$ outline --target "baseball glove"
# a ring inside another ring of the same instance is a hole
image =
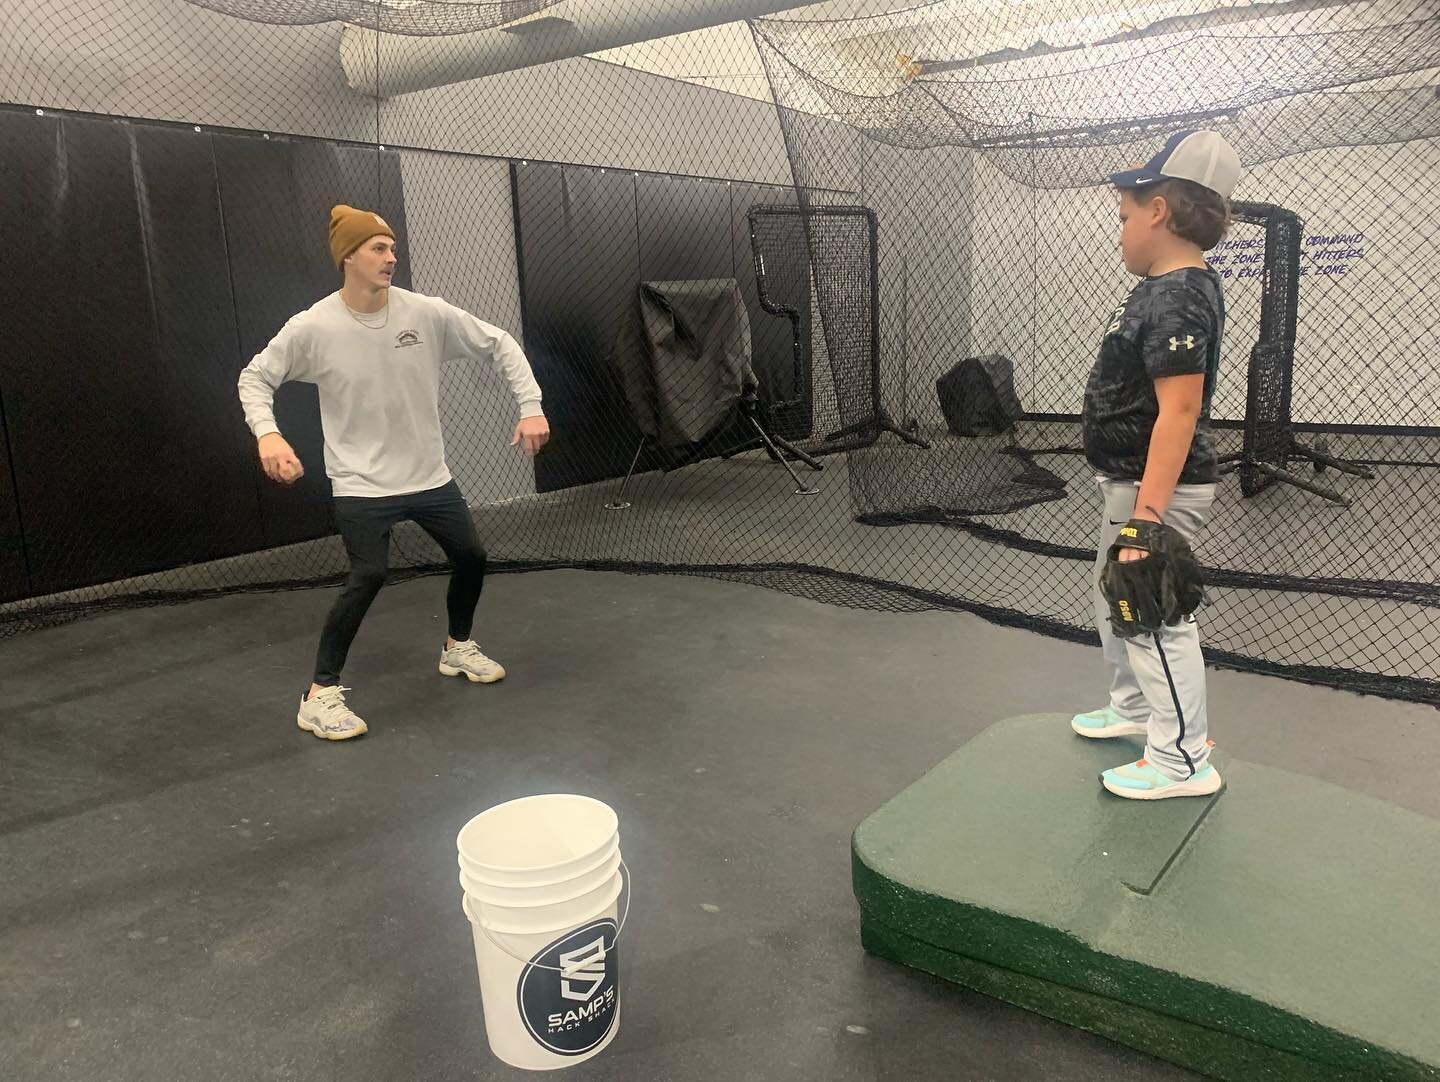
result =
[[[1109,605],[1111,625],[1118,636],[1125,638],[1156,632],[1163,626],[1176,624],[1197,609],[1204,599],[1203,580],[1200,568],[1185,538],[1173,528],[1155,522],[1133,519],[1121,531],[1116,544],[1110,548],[1100,578],[1100,587]],[[1149,554],[1143,559],[1119,562],[1121,548],[1136,548]]]

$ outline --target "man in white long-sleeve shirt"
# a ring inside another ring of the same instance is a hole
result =
[[[297,725],[321,738],[340,741],[368,731],[346,702],[339,675],[362,619],[387,577],[390,531],[398,521],[415,521],[440,544],[454,568],[447,595],[449,634],[440,657],[439,672],[486,684],[501,679],[505,669],[483,654],[471,637],[474,612],[483,586],[486,558],[467,505],[445,462],[438,401],[442,362],[457,357],[488,358],[510,385],[521,415],[510,443],[532,456],[548,441],[549,429],[541,407],[542,394],[524,354],[511,335],[443,301],[390,285],[397,261],[394,233],[378,215],[341,204],[331,210],[330,253],[345,277],[342,288],[293,318],[238,377],[239,396],[266,475],[278,483],[293,484],[304,469],[272,415],[275,390],[289,380],[318,386],[327,473],[332,482],[335,519],[351,562],[347,583],[324,623],[312,684],[300,701]]]

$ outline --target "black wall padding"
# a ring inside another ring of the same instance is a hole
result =
[[[0,599],[11,600],[81,587],[328,534],[329,506],[315,390],[295,385],[282,391],[276,414],[308,466],[306,482],[290,491],[264,483],[234,387],[239,370],[294,315],[338,287],[339,276],[327,258],[328,209],[336,201],[376,208],[404,244],[405,227],[398,155],[366,149],[96,119],[43,117],[28,111],[0,110],[0,154],[8,182],[0,197],[0,233],[19,272],[8,277],[6,330],[0,336],[0,400],[6,423],[0,448]]]
[[[9,325],[0,371],[33,592],[48,593],[165,566],[174,550],[172,516],[183,511],[191,448],[175,431],[166,410],[167,380],[161,364],[135,186],[131,128],[118,122],[48,118],[8,112],[0,121],[11,134],[3,155],[14,182],[7,184],[0,231],[20,272],[10,276]]]
[[[728,187],[724,182],[667,176],[645,175],[635,178],[638,218],[640,225],[640,276],[643,281],[730,278],[733,272]]]
[[[0,602],[29,596],[30,586],[17,500],[12,480],[12,467],[8,447],[8,433],[3,414],[3,394],[0,394]]]
[[[771,315],[763,309],[759,299],[748,215],[749,207],[757,205],[797,204],[793,189],[781,189],[760,185],[736,183],[730,186],[732,272],[750,315],[754,370],[759,383],[759,400],[772,407],[769,415],[772,431],[789,440],[803,440],[813,435],[813,407],[811,365],[812,314],[808,292],[791,300],[798,300],[800,345],[797,358],[794,329],[788,319]]]
[[[372,147],[334,144],[318,141],[299,140],[288,144],[300,218],[306,223],[306,242],[319,238],[318,249],[328,277],[339,287],[340,275],[334,271],[328,257],[328,220],[330,209],[339,202],[379,212],[395,233],[400,257],[394,280],[395,284],[408,289],[411,284],[400,160],[396,152],[384,152]]]
[[[7,405],[6,388],[17,380],[31,353],[31,343],[42,334],[47,320],[39,318],[36,297],[46,299],[38,283],[46,253],[26,239],[43,229],[46,200],[57,179],[59,123],[25,114],[0,112],[0,162],[5,162],[6,191],[0,199],[0,231],[20,272],[8,276],[8,311],[0,338],[0,602],[30,595],[32,591],[25,559],[19,504],[12,478],[10,425],[3,419],[19,400],[13,394]]]
[[[758,303],[745,213],[752,199],[769,202],[793,201],[793,190],[680,177],[641,175],[582,167],[529,163],[513,165],[525,346],[545,394],[545,407],[556,437],[536,462],[537,490],[548,491],[624,475],[640,439],[609,359],[626,312],[636,305],[640,281],[734,277],[739,282],[757,343],[754,362],[762,399],[775,397],[779,380],[788,396],[794,389],[793,344],[789,321],[766,313]],[[803,411],[787,411],[777,428],[783,435],[808,436],[808,403]],[[711,440],[717,452],[754,434],[736,424]],[[640,460],[641,470],[657,467],[661,460],[647,451]]]
[[[216,133],[213,139],[238,324],[239,356],[231,380],[280,330],[288,319],[338,288],[342,279],[328,255],[328,218],[331,205],[343,202],[376,210],[391,226],[404,253],[405,228],[397,157],[392,153],[309,142]],[[266,548],[321,537],[331,532],[329,481],[325,475],[318,395],[313,385],[290,383],[276,393],[275,414],[278,425],[306,468],[300,483],[286,489],[261,481],[259,490]],[[395,284],[409,287],[408,271],[402,258]],[[237,399],[230,414],[246,434]]]
[[[238,340],[211,140],[192,131],[139,126],[131,129],[137,154],[136,182],[158,335],[157,369],[161,377],[149,407],[163,419],[175,449],[157,469],[166,481],[167,523],[157,533],[167,538],[166,557],[180,551],[192,563],[263,547],[254,442],[244,425],[231,423],[238,410],[234,381]]]
[[[519,244],[525,349],[544,393],[546,413],[555,435],[551,445],[535,461],[537,490],[550,491],[624,474],[640,438],[607,362],[627,306],[634,303],[640,277],[634,181],[630,174],[541,164],[512,165]]]

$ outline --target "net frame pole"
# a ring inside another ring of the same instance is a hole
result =
[[[1351,502],[1337,491],[1303,478],[1287,469],[1295,457],[1315,463],[1316,471],[1328,467],[1369,481],[1375,478],[1374,472],[1304,445],[1295,438],[1292,411],[1294,358],[1297,334],[1300,268],[1300,242],[1304,224],[1295,212],[1273,204],[1237,201],[1230,206],[1235,220],[1262,226],[1265,230],[1264,267],[1259,337],[1250,354],[1247,372],[1247,394],[1242,451],[1220,459],[1227,472],[1240,471],[1242,495],[1253,498],[1276,483],[1286,483],[1345,507]]]

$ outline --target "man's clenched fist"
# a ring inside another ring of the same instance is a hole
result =
[[[304,475],[304,467],[287,441],[277,433],[271,433],[262,437],[258,442],[258,449],[263,470],[272,481],[285,485],[292,485]]]

